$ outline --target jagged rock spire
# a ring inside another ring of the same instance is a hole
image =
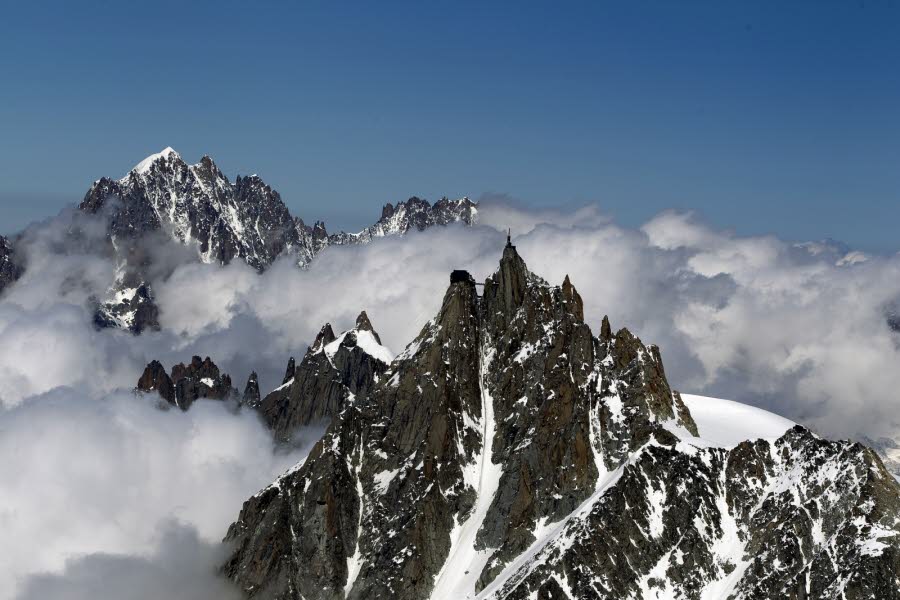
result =
[[[613,336],[609,319],[605,314],[602,320],[600,332],[599,337],[602,341],[608,342],[612,340]]]
[[[381,345],[381,340],[379,335],[374,329],[365,310],[364,310],[357,316],[355,327],[357,330],[370,332],[377,342]]]
[[[584,317],[583,310],[583,303],[582,299],[577,291],[570,281],[568,274],[567,274],[562,285],[563,298],[572,313],[579,321],[583,321]]]
[[[232,386],[231,376],[221,372],[208,356],[204,360],[197,356],[193,356],[189,364],[179,363],[172,368],[171,375],[167,375],[165,369],[160,362],[155,360],[148,364],[139,380],[135,389],[142,392],[155,391],[170,404],[186,411],[198,398],[205,398],[221,400],[234,399],[238,398],[238,392]]]
[[[504,248],[498,271],[488,278],[485,284],[484,296],[492,305],[495,301],[505,313],[511,315],[521,304],[525,295],[530,274],[525,263],[519,255],[514,245],[508,243]]]
[[[256,372],[252,371],[249,377],[242,396],[242,404],[254,408],[258,406],[261,400],[261,396],[258,381],[258,376]]]
[[[356,319],[356,329],[369,331],[373,331],[372,325],[365,310],[362,310]]]
[[[295,374],[295,359],[292,355],[289,359],[283,379],[282,384],[286,384],[294,378]]]
[[[336,337],[330,323],[326,323],[317,335],[313,344],[310,348],[310,352],[319,352],[328,344],[334,341]]]
[[[171,379],[162,364],[156,360],[152,360],[146,367],[137,384],[136,389],[143,392],[158,391],[159,395],[169,403],[174,404],[175,400],[175,389]]]

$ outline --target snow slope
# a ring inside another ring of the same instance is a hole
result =
[[[743,441],[753,439],[776,439],[793,426],[794,422],[767,411],[734,401],[696,395],[682,394],[682,398],[697,425],[701,439],[713,447],[731,448]]]
[[[681,428],[672,430],[686,442],[697,447],[731,448],[746,440],[761,439],[776,440],[796,423],[764,410],[734,401],[696,395],[682,394],[681,397],[691,413],[700,434],[699,438],[691,436]],[[598,480],[596,492],[577,510],[559,523],[545,525],[541,528],[543,535],[535,531],[537,539],[527,551],[510,563],[498,577],[475,597],[479,600],[493,599],[507,582],[532,560],[543,560],[537,557],[543,550],[554,545],[565,546],[571,542],[563,531],[570,522],[584,517],[592,507],[618,480],[625,465]],[[742,570],[735,572],[735,577],[711,582],[701,596],[705,599],[726,597],[731,588],[740,578]],[[743,552],[743,547],[736,535],[732,535],[715,549],[738,562]],[[443,600],[450,597],[445,594],[445,586],[438,585],[430,600]],[[654,595],[647,590],[646,597],[661,598],[666,597],[666,590],[655,590],[663,595]],[[471,547],[467,553],[472,556],[479,554]],[[469,578],[457,576],[461,581]],[[460,593],[458,588],[452,588],[454,592]],[[723,509],[723,514],[728,514],[727,509]],[[470,597],[459,594],[459,598]],[[456,548],[458,554],[464,554]]]

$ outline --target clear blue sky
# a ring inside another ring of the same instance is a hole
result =
[[[790,239],[838,238],[867,250],[900,250],[900,2],[693,2],[668,2],[565,3],[370,3],[186,2],[5,3],[0,31],[0,231],[8,232],[80,199],[93,179],[106,175],[119,177],[143,157],[171,145],[191,162],[208,152],[229,176],[256,172],[280,192],[294,213],[308,221],[324,218],[331,229],[360,227],[378,217],[381,204],[415,195],[429,197],[507,193],[530,205],[569,205],[595,200],[624,225],[636,225],[665,208],[695,209],[707,222],[743,233],[774,233]]]

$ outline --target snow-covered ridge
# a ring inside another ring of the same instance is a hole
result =
[[[758,439],[776,439],[797,424],[792,421],[762,409],[730,400],[687,394],[681,394],[682,398],[697,425],[700,434],[699,438],[712,447],[731,448],[744,441]]]
[[[239,258],[260,271],[267,269],[278,257],[287,256],[301,268],[308,267],[318,254],[330,246],[368,243],[377,238],[459,222],[468,225],[474,223],[477,205],[466,198],[455,200],[443,199],[433,204],[415,197],[395,205],[385,204],[379,221],[359,232],[329,234],[321,220],[310,227],[301,219],[292,215],[278,193],[255,175],[229,180],[207,155],[194,165],[187,164],[175,150],[169,147],[142,160],[121,179],[103,178],[94,182],[79,207],[86,212],[99,214],[110,199],[118,200],[110,215],[109,234],[120,261],[126,264],[122,274],[98,308],[96,321],[115,327],[125,327],[135,333],[159,327],[157,322],[139,318],[116,297],[119,288],[145,286],[151,305],[153,282],[145,277],[146,265],[127,265],[129,253],[146,233],[163,231],[175,242],[196,248],[199,262],[225,264]]]
[[[167,147],[159,153],[152,154],[147,157],[134,166],[130,172],[119,181],[126,180],[130,173],[133,172],[140,174],[147,173],[157,161],[168,159],[171,157],[180,158],[180,156],[172,147]]]
[[[390,364],[393,359],[393,355],[390,350],[378,342],[372,332],[355,328],[344,332],[333,341],[326,345],[322,350],[331,362],[342,345],[345,345],[345,341],[348,335],[354,335],[356,342],[356,346],[366,353],[386,364]]]

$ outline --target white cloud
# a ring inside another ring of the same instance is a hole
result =
[[[24,582],[18,600],[94,600],[101,598],[137,600],[155,600],[159,598],[170,600],[239,600],[244,597],[237,588],[216,573],[226,554],[222,545],[207,543],[198,538],[195,529],[176,523],[169,523],[161,533],[159,541],[150,554],[110,554],[96,553],[67,560],[65,570],[59,573],[45,573],[30,577]]]
[[[173,534],[173,520],[179,522],[180,536],[197,536],[196,546],[206,545],[210,557],[245,499],[303,456],[299,453],[274,454],[270,435],[252,412],[233,413],[224,402],[198,401],[189,412],[159,409],[157,399],[121,392],[98,398],[63,387],[0,413],[0,457],[0,533],[4,542],[0,551],[0,597],[8,597],[33,574],[61,572],[70,560],[88,559],[68,567],[81,574],[96,554],[135,556],[147,560],[160,555]]]

